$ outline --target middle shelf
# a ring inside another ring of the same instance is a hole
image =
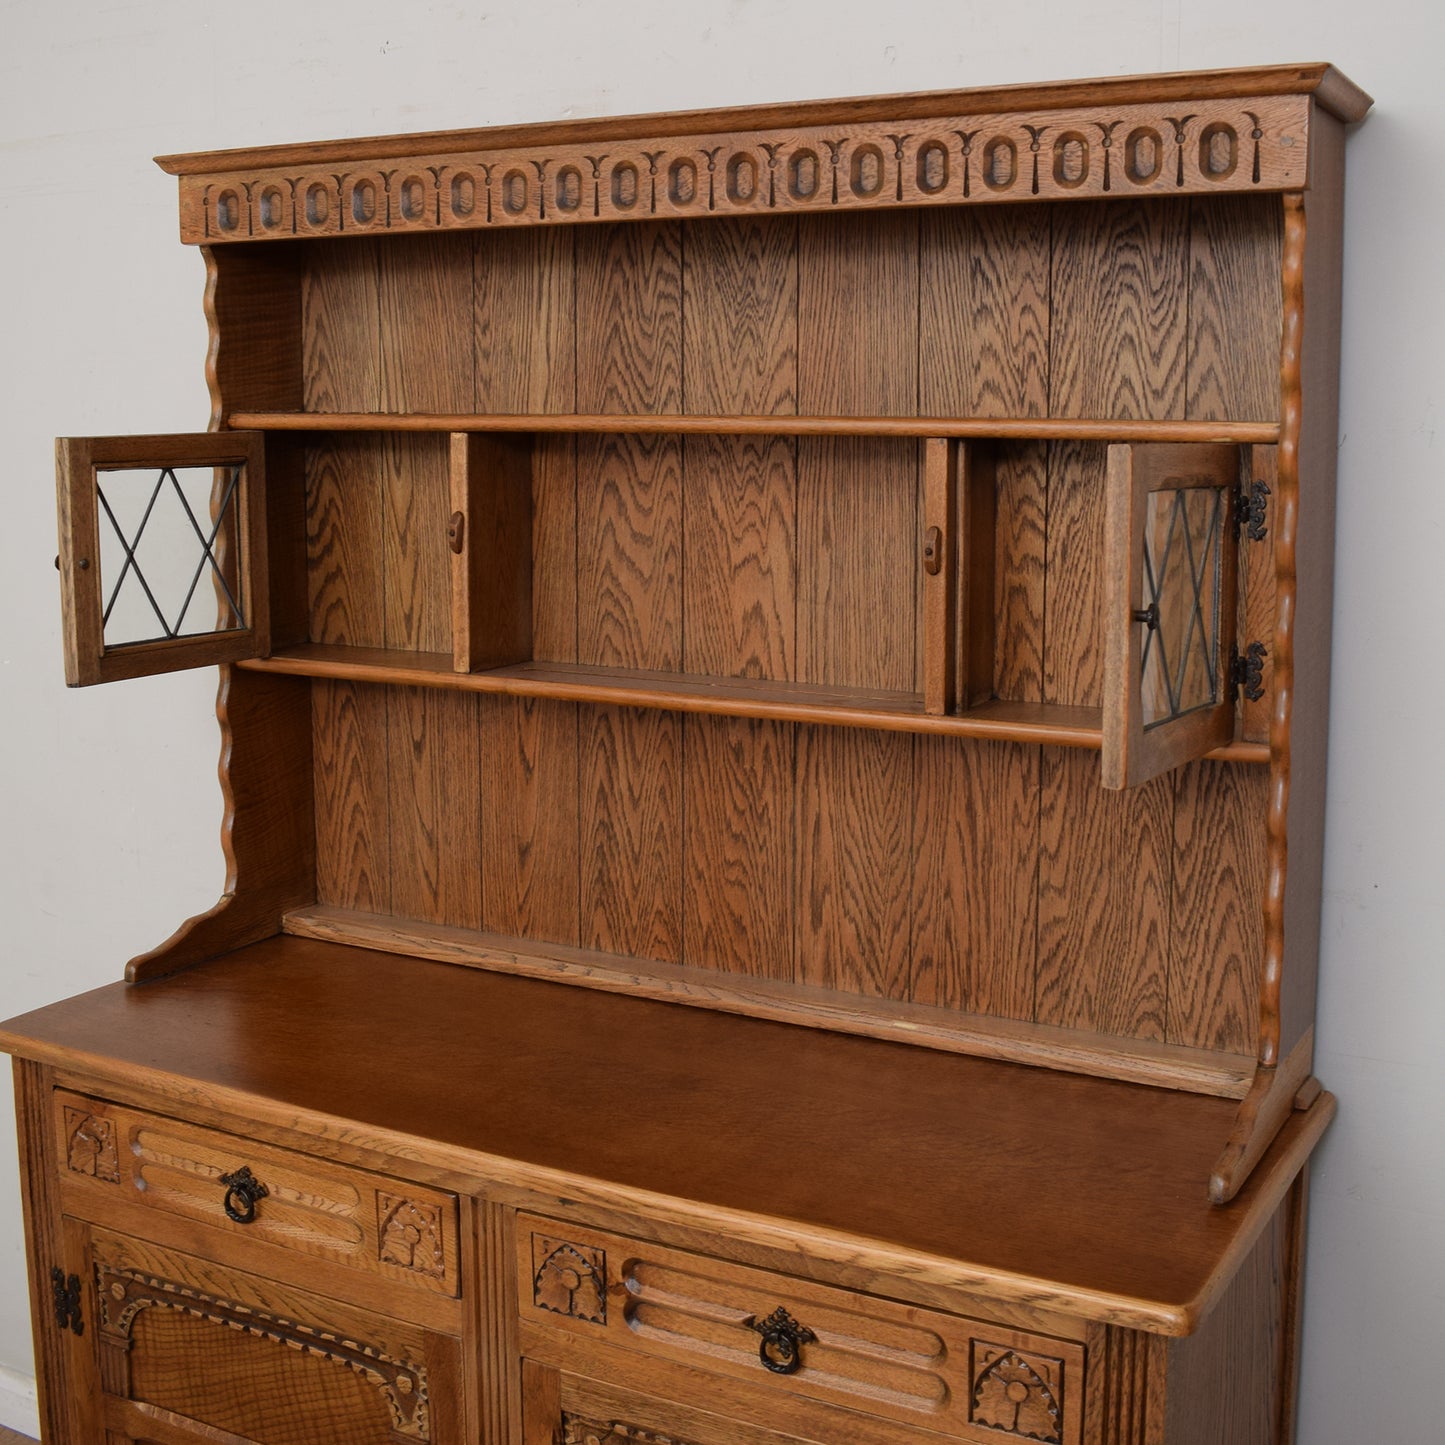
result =
[[[618,669],[572,663],[528,661],[475,672],[456,672],[450,654],[315,643],[280,649],[267,657],[245,660],[237,665],[250,670],[285,675],[486,693],[703,714],[1065,746],[1098,751],[1103,743],[1102,709],[990,699],[960,714],[929,714],[920,695],[827,685]],[[1216,760],[1268,763],[1270,750],[1265,743],[1235,742],[1206,754]]]

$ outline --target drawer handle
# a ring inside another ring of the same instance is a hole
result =
[[[759,1351],[760,1362],[771,1372],[787,1375],[795,1374],[802,1366],[801,1345],[817,1340],[814,1332],[794,1319],[783,1307],[779,1306],[768,1316],[762,1319],[750,1315],[746,1324],[762,1336]]]
[[[220,1182],[227,1187],[223,1202],[225,1212],[229,1218],[240,1224],[246,1225],[255,1221],[257,1201],[269,1195],[267,1187],[255,1178],[247,1165],[236,1171],[221,1176]]]

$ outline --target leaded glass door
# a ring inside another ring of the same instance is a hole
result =
[[[1231,645],[1235,638],[1237,557],[1235,495],[1239,473],[1239,449],[1225,444],[1147,444],[1110,446],[1106,516],[1106,605],[1103,785],[1112,788],[1132,787],[1233,740],[1236,693],[1231,679]]]
[[[61,578],[67,684],[77,686],[264,656],[270,648],[266,576],[263,433],[231,431],[199,434],[58,439],[57,454]]]

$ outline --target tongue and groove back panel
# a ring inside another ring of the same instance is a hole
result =
[[[331,681],[313,682],[319,901],[339,906],[998,1016],[1245,1054],[1256,1046],[1267,774],[1259,766],[1201,761],[1121,794],[1100,790],[1098,755],[1082,751]],[[301,244],[304,407],[319,410],[666,412],[1274,419],[1278,415],[1281,213],[1278,197],[1255,196],[656,222]],[[921,688],[920,444],[896,439],[555,436],[538,440],[533,487],[533,653],[538,659],[910,691]],[[350,434],[305,444],[311,641],[443,652],[450,648],[447,445],[445,437]],[[1104,447],[1019,443],[997,450],[996,693],[1011,700],[1100,705]],[[1242,632],[1268,639],[1274,606],[1267,547],[1244,548]],[[1263,739],[1269,698],[1244,710],[1244,736]]]

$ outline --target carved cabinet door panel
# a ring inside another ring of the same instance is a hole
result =
[[[71,1249],[56,1296],[59,1314],[62,1286],[88,1349],[80,1351],[66,1389],[84,1389],[94,1402],[88,1431],[76,1445],[116,1441],[203,1442],[219,1445],[461,1445],[460,1344],[447,1336],[172,1250],[68,1220]]]
[[[260,432],[228,431],[215,433],[58,439],[56,446],[61,586],[66,680],[72,687],[265,656],[269,649],[263,436]]]

